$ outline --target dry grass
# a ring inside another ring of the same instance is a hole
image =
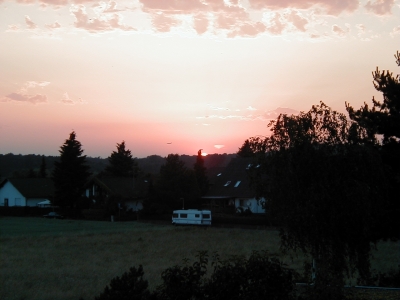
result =
[[[210,254],[217,250],[222,258],[232,255],[248,255],[254,250],[268,250],[271,255],[277,255],[291,267],[300,270],[304,261],[302,257],[292,260],[279,252],[279,237],[276,230],[259,230],[216,228],[178,227],[146,224],[134,222],[124,223],[90,222],[62,220],[48,220],[33,218],[0,218],[0,250],[1,254],[0,269],[0,299],[77,299],[81,298],[92,299],[101,292],[114,276],[119,276],[133,266],[143,265],[146,277],[152,289],[160,283],[160,275],[163,270],[176,264],[181,264],[184,257],[192,259],[199,250],[207,250]],[[378,252],[374,258],[386,266],[392,264],[385,258],[396,259],[397,248],[386,245],[383,253]]]

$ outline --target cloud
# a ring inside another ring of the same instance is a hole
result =
[[[339,26],[335,24],[332,27],[332,32],[341,37],[343,37],[349,32],[349,28],[347,25],[345,29],[343,29]]]
[[[30,29],[36,29],[37,27],[37,25],[32,21],[28,15],[25,15],[25,22],[29,30]]]
[[[7,28],[6,32],[20,32],[21,30],[20,25],[16,24],[10,24],[12,25],[8,25],[8,30]]]
[[[70,104],[72,105],[76,103],[69,97],[69,96],[67,92],[65,92],[62,97],[61,102],[65,104]]]
[[[109,16],[109,14],[104,14],[100,13],[94,18],[89,18],[84,5],[71,5],[70,12],[75,16],[76,20],[74,24],[76,28],[81,28],[93,33],[96,32],[100,32],[111,31],[117,29],[128,31],[134,29],[133,27],[121,24],[122,18],[118,13],[114,13]]]
[[[44,103],[48,102],[47,101],[47,96],[45,95],[40,94],[32,95],[28,95],[20,93],[11,93],[7,95],[0,101],[3,102],[8,102],[10,101],[25,102],[33,104]]]
[[[62,96],[61,102],[65,104],[72,105],[79,104],[83,104],[87,102],[83,101],[80,97],[77,101],[72,100],[69,95],[66,91]]]
[[[390,34],[393,38],[395,35],[399,35],[400,33],[400,25],[394,28],[393,29]]]
[[[375,0],[374,2],[370,1],[369,0],[365,6],[365,7],[367,10],[378,15],[383,15],[390,14],[395,2],[394,0]]]
[[[345,11],[351,12],[355,11],[358,7],[358,0],[342,0],[338,1],[326,0],[249,0],[250,6],[256,9],[261,9],[278,10],[288,8],[307,9],[316,6],[321,7],[329,14],[334,15],[338,15]]]
[[[226,145],[219,144],[215,144],[214,147],[218,149],[224,148],[225,146]]]
[[[162,14],[164,13],[154,14],[152,21],[152,23],[157,31],[160,32],[168,32],[172,29],[170,28],[177,26],[181,24],[181,21],[179,20],[173,16]]]
[[[207,32],[209,25],[209,21],[206,14],[203,13],[199,13],[193,16],[193,18],[194,28],[199,35],[203,34],[206,32]]]
[[[61,25],[57,22],[56,22],[52,24],[45,24],[45,26],[46,28],[51,30],[59,28],[61,28]]]
[[[250,106],[245,109],[252,111],[256,111],[258,109],[251,107],[253,106]]]
[[[275,35],[283,34],[281,33],[286,29],[286,24],[284,24],[282,18],[281,14],[277,13],[274,13],[274,15],[272,19],[270,19],[269,26],[267,27],[267,31],[272,34]]]
[[[305,32],[306,30],[306,28],[305,28],[308,23],[308,19],[304,18],[294,11],[290,11],[292,12],[287,16],[287,20],[291,22],[299,31]]]

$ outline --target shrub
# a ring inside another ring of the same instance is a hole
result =
[[[135,267],[130,268],[129,272],[125,272],[121,277],[116,277],[111,280],[110,286],[106,286],[103,293],[101,293],[99,297],[95,297],[95,300],[139,300],[150,299],[150,293],[148,289],[148,281],[143,279],[144,272],[141,264],[137,270]]]

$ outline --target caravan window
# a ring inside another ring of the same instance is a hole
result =
[[[203,218],[205,219],[209,219],[210,218],[210,214],[203,214]]]
[[[200,216],[200,214],[195,214],[195,218],[199,218]]]
[[[180,214],[180,217],[183,218],[187,218],[187,214]]]
[[[173,213],[173,218],[178,218],[179,215],[177,213]]]

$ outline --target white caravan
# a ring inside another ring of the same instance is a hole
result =
[[[208,210],[186,209],[188,210],[175,210],[173,211],[172,220],[172,224],[175,225],[211,225],[211,212],[212,211]]]

